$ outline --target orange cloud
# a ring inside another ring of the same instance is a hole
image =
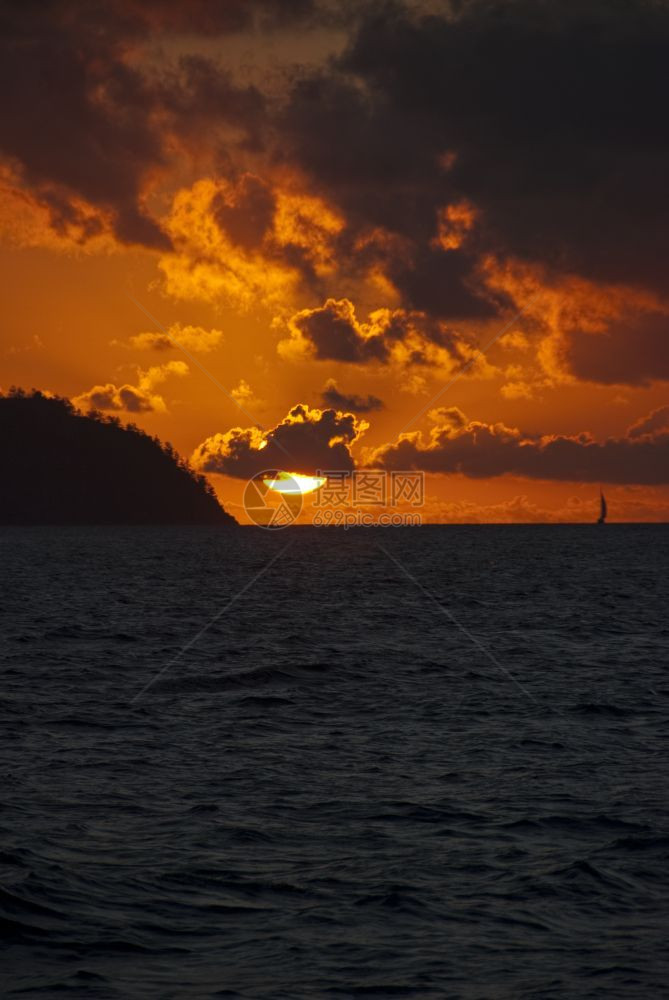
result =
[[[68,212],[59,218],[54,214],[53,205],[49,205],[34,192],[24,189],[11,168],[6,164],[0,164],[0,239],[7,244],[22,247],[39,247],[58,252],[65,252],[108,253],[122,249],[113,234],[113,221],[111,215],[79,198],[71,197],[68,202]]]
[[[240,407],[247,408],[253,405],[260,408],[264,407],[266,401],[257,398],[251,386],[243,377],[239,382],[237,386],[230,391],[230,396]]]
[[[481,264],[481,274],[490,289],[508,296],[534,328],[536,377],[547,385],[580,379],[605,384],[646,384],[654,378],[669,379],[669,352],[666,347],[669,330],[669,304],[651,292],[627,285],[603,285],[572,275],[552,275],[542,266],[509,259],[502,261],[489,255]],[[504,346],[523,350],[524,344],[502,338]]]
[[[159,265],[164,275],[166,292],[174,297],[230,305],[245,310],[261,305],[278,307],[289,306],[295,300],[301,283],[311,275],[323,275],[333,269],[336,237],[344,225],[343,220],[320,199],[279,185],[272,186],[253,175],[245,174],[237,181],[203,179],[177,193],[164,224],[176,251],[162,255]]]
[[[133,413],[148,412],[166,412],[167,408],[164,399],[154,391],[155,387],[165,381],[170,375],[185,376],[190,370],[183,361],[172,361],[162,366],[153,366],[146,371],[138,370],[138,385],[125,384],[117,387],[114,383],[98,385],[72,399],[73,404],[82,411],[96,410],[107,411],[125,411]]]
[[[279,189],[277,193],[276,215],[274,221],[273,239],[279,251],[295,248],[303,252],[305,258],[313,267],[316,274],[322,276],[333,271],[335,264],[336,238],[344,227],[344,219],[321,199],[300,193],[296,193]]]
[[[208,330],[201,327],[188,325],[184,326],[177,323],[170,326],[167,334],[162,332],[144,332],[130,337],[129,343],[131,347],[141,350],[158,350],[177,349],[180,345],[190,351],[207,353],[213,350],[221,343],[223,337],[222,331],[215,329]]]
[[[431,245],[446,251],[458,249],[463,245],[468,234],[472,229],[478,216],[478,212],[474,205],[464,198],[463,200],[444,206],[437,211],[437,234]]]

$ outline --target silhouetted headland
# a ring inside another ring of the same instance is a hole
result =
[[[208,524],[235,525],[237,521],[223,510],[208,480],[194,472],[175,450],[131,424],[123,427],[118,419],[95,412],[82,416],[67,399],[14,389],[6,396],[0,394],[0,524]]]

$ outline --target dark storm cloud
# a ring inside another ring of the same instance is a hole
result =
[[[344,67],[330,69],[298,82],[280,121],[281,143],[312,177],[317,187],[343,209],[349,224],[340,241],[339,258],[344,262],[349,258],[354,267],[378,261],[396,286],[407,309],[424,310],[444,318],[484,317],[495,313],[494,303],[474,290],[473,274],[477,248],[474,240],[462,249],[447,253],[430,245],[436,231],[438,208],[457,194],[438,158],[445,148],[422,113],[407,112],[378,94],[370,94],[351,82]],[[361,252],[357,244],[358,236],[378,226],[406,240],[400,248],[374,243]]]
[[[99,7],[75,0],[68,2],[0,6],[0,86],[7,96],[0,109],[0,155],[13,169],[20,183],[49,209],[52,226],[61,233],[74,231],[82,242],[101,231],[107,218],[120,242],[167,248],[169,241],[143,205],[143,191],[148,175],[170,164],[167,144],[171,134],[187,146],[196,147],[206,139],[215,148],[220,128],[233,127],[242,146],[260,148],[259,129],[266,101],[254,86],[236,86],[228,73],[213,62],[196,55],[185,55],[173,64],[156,70],[127,58],[130,45],[147,40],[152,30],[183,31],[210,35],[245,28],[259,17],[283,20],[306,15],[312,6],[306,2],[288,3],[284,8],[277,2],[213,4],[127,3]],[[93,218],[80,207],[82,200],[101,214]]]
[[[221,0],[217,3],[210,0],[129,0],[118,5],[138,27],[147,30],[160,30],[172,33],[195,33],[205,35],[220,35],[238,33],[253,29],[268,30],[306,22],[315,16],[317,9],[316,0]]]
[[[285,115],[285,140],[299,160],[359,227],[381,225],[405,236],[423,249],[412,260],[395,260],[390,274],[408,305],[449,316],[483,313],[492,305],[475,297],[470,274],[473,260],[482,249],[509,253],[598,280],[636,282],[664,292],[669,251],[669,139],[664,109],[669,95],[669,8],[667,4],[628,0],[574,3],[524,1],[459,3],[440,16],[415,16],[398,4],[371,5],[342,57],[324,70],[298,81]],[[446,253],[430,244],[438,206],[465,197],[481,210],[476,230],[465,244]]]
[[[321,395],[323,404],[338,410],[351,410],[357,413],[367,413],[383,409],[385,404],[381,399],[373,395],[362,396],[355,394],[341,393],[334,379],[330,379],[326,384]]]
[[[662,314],[643,314],[637,317],[629,317],[611,323],[605,332],[594,334],[579,332],[571,333],[565,337],[565,360],[571,373],[582,379],[607,384],[617,384],[647,386],[652,380],[669,379],[669,316]]]
[[[241,134],[240,147],[259,151],[262,146],[262,134],[265,121],[265,98],[254,85],[238,86],[230,73],[216,62],[196,54],[183,55],[173,68],[165,70],[155,81],[153,95],[157,107],[166,117],[166,121],[187,148],[217,150],[222,161],[227,161],[228,151],[217,142],[217,130],[221,125],[234,127]]]
[[[26,187],[50,208],[53,225],[61,231],[76,229],[83,241],[110,224],[120,241],[164,247],[167,241],[143,202],[148,179],[175,164],[175,149],[208,154],[228,176],[240,176],[249,164],[236,161],[238,153],[256,156],[253,168],[261,176],[263,164],[293,170],[345,217],[335,250],[338,280],[376,267],[398,288],[403,308],[450,319],[491,315],[509,300],[486,293],[476,267],[485,253],[509,254],[601,281],[637,283],[664,294],[669,244],[669,144],[664,111],[669,91],[669,4],[647,0],[584,0],[576,5],[554,0],[444,3],[440,14],[424,14],[419,4],[377,3],[338,4],[305,0],[229,0],[225,3],[142,0],[96,5],[79,0],[0,4],[0,83],[10,97],[0,111],[0,150]],[[344,52],[317,68],[292,68],[282,99],[236,80],[220,65],[189,47],[222,34],[252,40],[256,31],[337,25],[349,31]],[[220,225],[243,248],[253,248],[264,235],[273,200],[260,179],[234,202],[215,205]],[[447,206],[467,201],[476,208],[476,222],[449,243],[437,239],[439,213]],[[142,46],[168,40],[182,55],[170,64],[142,60]],[[312,285],[320,280],[297,247],[281,251]],[[99,210],[99,218],[81,209],[81,200]],[[338,290],[319,288],[324,298]]]
[[[325,16],[327,7],[316,0],[201,0],[116,0],[112,3],[93,4],[88,0],[24,0],[20,3],[9,0],[0,3],[0,22],[21,34],[32,34],[41,17],[43,25],[61,24],[73,30],[114,43],[123,40],[137,40],[154,34],[223,36],[256,29],[267,30],[300,25]]]
[[[399,10],[393,17],[385,13],[364,24],[343,61],[342,68],[367,82],[374,102],[394,108],[401,118],[414,115],[425,123],[424,156],[447,148],[456,154],[449,182],[483,210],[488,239],[513,252],[575,269],[596,278],[663,282],[669,239],[669,208],[665,179],[669,162],[669,144],[663,110],[669,91],[669,9],[667,5],[633,0],[568,3],[523,0],[516,2],[463,4],[456,19],[429,17],[414,22]]]
[[[161,141],[149,120],[151,101],[142,74],[108,55],[81,46],[82,39],[72,35],[54,12],[53,21],[35,11],[33,32],[26,21],[20,38],[3,32],[0,44],[0,88],[13,99],[3,101],[0,110],[0,150],[17,168],[22,181],[50,208],[55,228],[66,229],[76,221],[77,209],[73,199],[82,198],[96,207],[113,213],[115,230],[122,241],[164,244],[165,240],[155,224],[139,208],[139,189],[145,171],[162,163]]]
[[[225,195],[220,191],[214,198],[211,208],[215,219],[220,228],[225,231],[232,242],[247,249],[252,249],[258,247],[271,226],[276,206],[275,198],[269,186],[259,178],[246,173],[240,179],[232,196]]]
[[[215,473],[240,478],[250,478],[263,470],[282,469],[292,472],[312,475],[319,470],[351,470],[354,466],[349,447],[364,430],[366,425],[358,421],[353,413],[339,413],[332,409],[311,409],[303,404],[297,404],[277,426],[265,433],[255,428],[234,428],[223,434],[217,434],[207,439],[195,449],[191,461],[197,471]]]
[[[374,452],[370,465],[388,469],[418,469],[435,473],[457,473],[473,478],[485,478],[509,474],[534,479],[582,482],[626,483],[645,485],[660,485],[669,483],[669,432],[640,438],[635,434],[599,443],[586,434],[575,436],[549,436],[542,438],[524,433],[518,429],[472,421],[458,426],[450,420],[439,423],[433,430],[427,443],[420,435],[411,434]]]

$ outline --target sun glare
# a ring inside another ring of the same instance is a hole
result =
[[[275,479],[263,479],[263,483],[271,490],[283,494],[308,494],[320,488],[326,481],[326,477],[314,477],[303,475],[284,472],[280,472]]]

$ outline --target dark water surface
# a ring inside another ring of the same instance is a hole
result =
[[[272,534],[256,529],[2,529],[2,726],[0,740],[0,917],[2,921],[2,997],[71,995],[94,998],[309,997],[606,998],[669,996],[666,940],[669,927],[668,526],[611,526],[605,528],[522,526],[344,530],[292,529]],[[137,701],[134,696],[217,614],[218,618]]]

